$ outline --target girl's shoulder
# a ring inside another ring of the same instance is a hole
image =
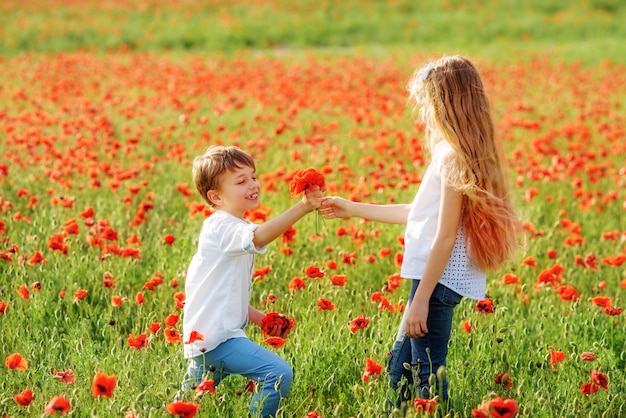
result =
[[[445,165],[450,163],[456,160],[457,155],[453,147],[452,147],[447,141],[443,140],[434,145],[432,160],[438,165]]]

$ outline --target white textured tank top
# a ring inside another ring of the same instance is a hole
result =
[[[437,229],[441,198],[441,166],[445,156],[454,151],[447,142],[441,141],[434,146],[432,160],[425,174],[409,211],[405,233],[405,250],[400,275],[408,279],[421,279],[436,233]],[[460,223],[457,233],[456,241],[447,264],[438,282],[465,297],[477,300],[484,299],[486,288],[486,274],[475,266],[470,259],[462,223]]]

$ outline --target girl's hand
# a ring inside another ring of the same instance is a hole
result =
[[[342,218],[348,218],[352,216],[349,210],[349,206],[351,202],[345,199],[335,196],[331,196],[323,198],[322,203],[320,208],[320,212],[323,218],[327,219]]]
[[[424,302],[419,302],[414,299],[410,305],[406,325],[406,335],[411,338],[419,338],[424,336],[428,333],[427,322],[429,310],[429,305],[428,301]]]

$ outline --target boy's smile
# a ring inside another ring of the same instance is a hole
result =
[[[242,219],[246,211],[259,208],[259,198],[260,186],[255,172],[252,167],[245,166],[243,167],[238,167],[233,170],[224,172],[221,176],[219,190],[212,190],[207,193],[208,198],[214,203],[217,209],[225,211]]]

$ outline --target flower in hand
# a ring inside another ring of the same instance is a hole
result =
[[[317,185],[322,192],[325,188],[325,182],[323,174],[322,174],[315,169],[311,167],[305,169],[297,171],[290,182],[290,193],[292,197],[296,196],[308,189]]]
[[[269,312],[263,317],[261,325],[264,338],[268,335],[278,337],[286,337],[291,329],[295,327],[295,321],[293,318],[289,318],[282,314],[275,312]]]

